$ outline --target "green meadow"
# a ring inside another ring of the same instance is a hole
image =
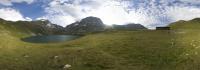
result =
[[[71,41],[66,42],[54,43],[30,43],[21,41],[21,38],[31,36],[31,32],[28,28],[10,24],[0,23],[0,70],[65,70],[65,68],[63,67],[67,64],[72,66],[66,70],[200,70],[200,20],[192,20],[190,21],[180,21],[169,25],[171,28],[171,30],[131,30],[133,31],[127,30],[110,30],[98,33],[92,33]]]

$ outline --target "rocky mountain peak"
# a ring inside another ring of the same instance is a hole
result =
[[[83,34],[92,32],[103,31],[105,27],[105,26],[100,18],[94,17],[87,17],[83,19],[79,22],[78,21],[69,25],[64,29],[66,29],[66,33],[73,34]]]

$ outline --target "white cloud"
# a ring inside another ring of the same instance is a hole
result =
[[[138,11],[134,10],[132,10],[128,12],[129,9],[125,7],[129,7],[128,3],[131,3],[128,1],[124,1],[122,2],[118,0],[74,0],[73,2],[69,3],[64,3],[64,1],[60,0],[62,1],[56,0],[58,1],[53,1],[50,3],[48,8],[46,8],[46,12],[49,14],[45,17],[52,16],[50,17],[54,16],[58,18],[50,19],[49,20],[57,24],[61,24],[61,22],[63,22],[62,25],[66,25],[71,24],[71,23],[81,19],[89,16],[93,16],[101,18],[104,23],[109,25],[116,24],[136,23],[140,23],[146,26],[152,23],[156,22],[156,20],[154,20],[154,17],[146,17],[148,16],[142,9]],[[67,17],[68,19],[64,19],[65,16],[65,18]],[[62,18],[64,20],[59,20]],[[65,22],[68,21],[69,20],[69,22]],[[54,21],[57,20],[59,21]]]
[[[32,19],[28,17],[27,18],[26,16],[24,21],[32,21]]]
[[[28,4],[30,4],[34,2],[34,0],[0,0],[0,4],[7,6],[11,6],[13,2],[14,3],[18,3],[25,2]]]
[[[196,4],[200,4],[200,0],[180,0],[180,1],[188,3]]]
[[[1,8],[0,11],[0,18],[11,21],[20,21],[18,20],[26,21],[30,21],[31,19],[27,17],[25,19],[22,14],[21,16],[21,13],[18,11],[14,9],[10,8]]]
[[[0,0],[0,4],[8,6],[12,5],[11,1],[7,0]]]
[[[169,7],[166,12],[169,17],[174,21],[183,20],[190,20],[194,18],[200,17],[200,9],[199,8],[191,7]]]
[[[13,2],[18,3],[25,2],[29,4],[33,3],[35,1],[33,0],[11,0],[11,2],[15,3]]]
[[[64,26],[68,25],[76,21],[74,17],[70,16],[58,15],[49,15],[47,16],[46,16],[42,19],[44,19],[44,18],[49,20],[53,23],[55,23],[59,25]]]
[[[53,23],[58,24],[64,26],[68,25],[85,17],[88,16],[87,12],[93,9],[93,8],[97,8],[99,6],[93,6],[96,5],[100,5],[99,3],[95,1],[91,1],[89,0],[85,3],[80,5],[81,2],[84,2],[81,0],[74,0],[73,3],[74,4],[63,3],[66,1],[60,0],[54,0],[56,1],[51,1],[53,2],[49,3],[49,7],[46,8],[46,12],[49,13],[45,16],[44,17],[48,19]]]
[[[156,18],[149,16],[150,17],[146,17],[148,16],[144,10],[141,10],[143,9],[137,11],[132,9],[133,10],[129,10],[129,12],[125,11],[127,10],[122,6],[114,4],[115,5],[112,5],[101,7],[98,9],[91,12],[90,11],[91,15],[89,13],[89,16],[95,16],[101,18],[105,24],[111,25],[114,24],[118,24],[120,25],[130,23],[140,23],[146,26],[152,23],[156,22],[156,20],[153,20]]]
[[[166,25],[166,23],[173,22],[179,20],[188,20],[200,16],[199,9],[192,6],[186,3],[190,3],[195,4],[200,2],[196,0],[179,0],[180,1],[185,3],[176,2],[179,1],[177,0],[150,0],[142,1],[142,0],[137,2],[133,0],[55,0],[51,2],[50,2],[48,7],[45,9],[47,13],[46,17],[51,21],[56,24],[61,24],[59,25],[65,26],[86,17],[91,16],[97,17],[101,18],[104,23],[109,25],[114,24],[118,24],[135,23],[139,23],[145,26],[150,27],[154,26],[154,27],[162,25]]]

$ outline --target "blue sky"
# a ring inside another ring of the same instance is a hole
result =
[[[35,3],[31,4],[21,3],[14,3],[12,7],[13,8],[19,10],[19,12],[23,14],[24,16],[32,18],[32,19],[36,19],[37,18],[45,15],[44,8],[42,6],[43,3]]]
[[[101,18],[104,23],[108,25],[117,24],[139,23],[149,28],[153,28],[157,26],[164,26],[172,22],[174,22],[180,20],[190,20],[194,18],[200,17],[200,0],[0,0],[0,18],[2,18],[6,20],[15,21],[21,20],[26,21],[45,19],[49,19],[52,23],[64,26],[68,25],[76,21],[79,21],[84,18],[89,16],[93,16]]]

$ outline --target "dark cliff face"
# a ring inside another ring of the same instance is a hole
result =
[[[88,33],[93,32],[103,31],[105,27],[105,26],[101,20],[102,19],[100,19],[96,17],[88,17],[83,19],[79,22],[76,22],[69,25],[64,29],[67,31],[64,31],[68,34],[84,34]]]
[[[123,25],[113,25],[114,30],[115,29],[124,30],[136,30],[143,29],[147,29],[147,28],[140,24],[139,24],[129,23],[131,24]]]

